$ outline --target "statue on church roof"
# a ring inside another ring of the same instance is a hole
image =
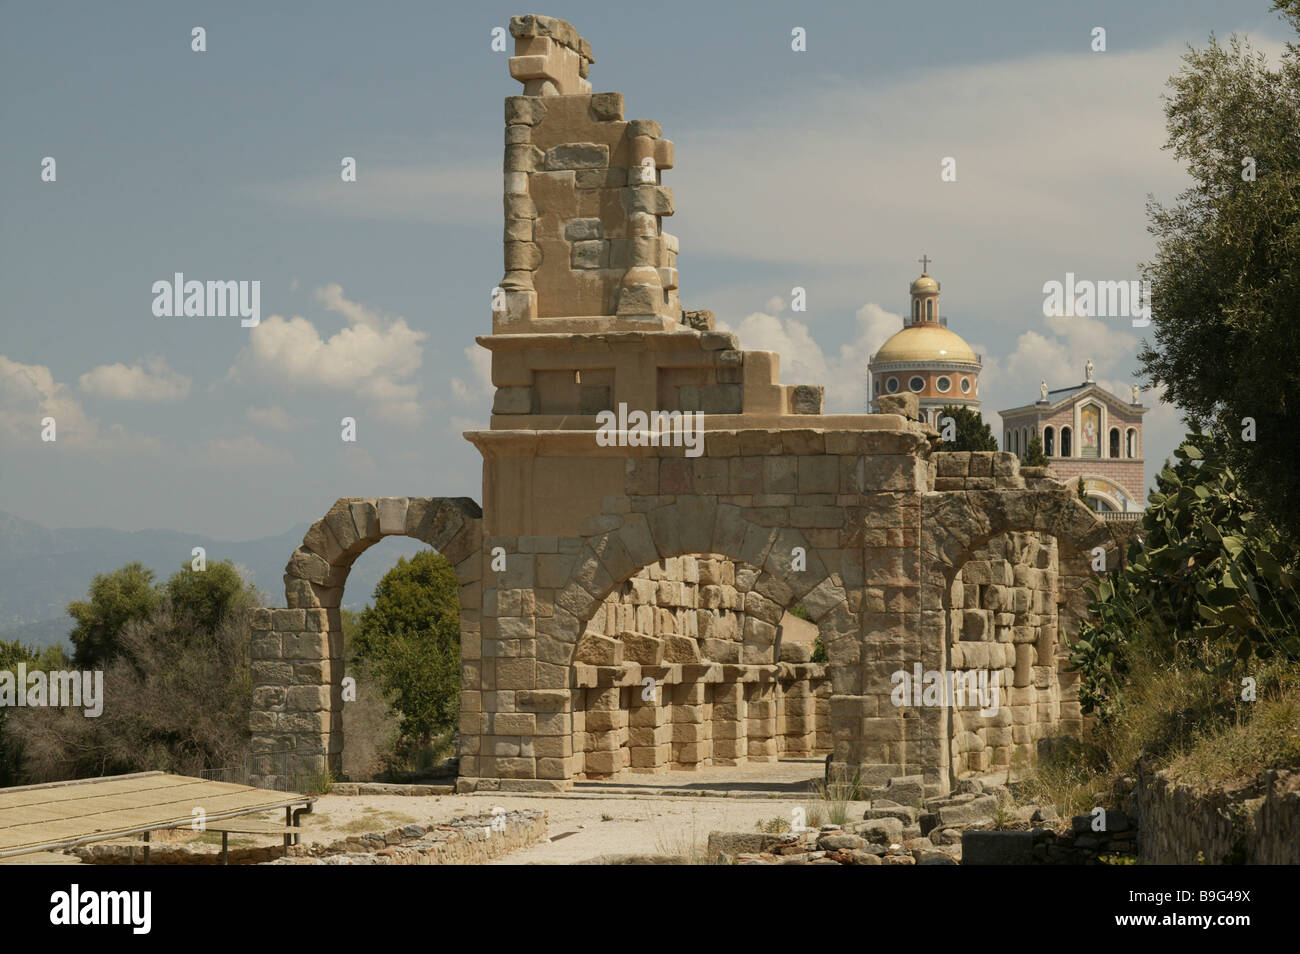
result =
[[[1140,391],[1139,387],[1136,385],[1132,385],[1132,404],[1136,405],[1140,403],[1139,395]]]
[[[1045,380],[1040,380],[1040,402],[1047,402],[1048,388]]]
[[[1085,366],[1085,382],[1092,382],[1094,373],[1094,365],[1091,359],[1087,359]]]

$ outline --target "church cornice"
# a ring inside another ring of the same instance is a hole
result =
[[[1130,415],[1141,416],[1149,410],[1146,406],[1129,404],[1092,381],[1080,389],[1055,402],[1044,403],[1038,402],[997,412],[1004,420],[1009,416],[1016,416],[1034,413],[1044,415],[1053,414],[1067,407],[1071,407],[1090,397],[1096,397],[1106,402],[1109,406]]]

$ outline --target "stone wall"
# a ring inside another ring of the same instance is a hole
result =
[[[548,838],[548,813],[536,810],[515,811],[455,817],[445,824],[409,824],[400,828],[354,836],[326,845],[292,846],[287,855],[269,863],[279,865],[457,865],[482,864],[516,850],[545,842]]]
[[[1058,558],[1055,538],[1035,533],[1009,533],[993,538],[973,553],[954,582],[951,590],[950,668],[956,672],[997,674],[998,695],[997,712],[982,716],[980,706],[958,705],[953,709],[953,771],[955,777],[1009,767],[1015,759],[1033,760],[1037,739],[1061,731],[1062,710],[1060,670],[1069,657],[1058,639]]]
[[[1265,771],[1249,785],[1230,791],[1198,792],[1140,764],[1136,784],[1128,800],[1128,810],[1136,815],[1140,829],[1139,860],[1145,864],[1249,864],[1300,865],[1300,769]]]

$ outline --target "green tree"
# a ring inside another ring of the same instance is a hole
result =
[[[1078,499],[1086,504],[1088,503],[1088,498],[1083,477],[1079,476],[1076,482],[1076,492]]]
[[[435,735],[454,730],[459,719],[460,664],[458,582],[449,561],[431,549],[416,554],[409,561],[404,557],[377,583],[372,604],[361,615],[354,638],[355,648],[390,700],[399,717],[399,730],[404,740],[412,745],[427,744]]]
[[[161,602],[161,597],[154,583],[154,574],[137,561],[112,572],[95,576],[90,587],[88,600],[70,603],[67,610],[77,624],[69,636],[74,648],[73,664],[82,669],[100,668],[118,653],[120,634],[127,623],[148,618]]]
[[[263,601],[255,586],[245,583],[234,563],[228,560],[207,565],[203,571],[195,571],[188,562],[167,580],[164,591],[173,609],[178,612],[189,614],[198,628],[205,631],[212,631],[230,612],[248,610]]]
[[[1142,268],[1151,285],[1152,341],[1146,341],[1138,359],[1151,384],[1165,387],[1167,399],[1184,409],[1192,426],[1217,425],[1226,438],[1225,455],[1266,514],[1293,539],[1300,539],[1300,467],[1295,466],[1295,439],[1300,430],[1300,254],[1300,44],[1288,42],[1275,69],[1244,40],[1234,35],[1225,46],[1211,35],[1208,47],[1187,52],[1182,70],[1171,78],[1165,109],[1170,149],[1187,167],[1193,183],[1170,208],[1149,200],[1150,232],[1156,237],[1156,259]],[[1273,6],[1300,33],[1300,0],[1283,0]]]
[[[944,430],[943,417],[951,417],[955,425],[955,438],[941,446],[944,451],[998,451],[997,441],[988,425],[978,412],[965,407],[946,407],[942,409],[939,427],[941,434]]]
[[[1293,665],[1300,656],[1300,576],[1295,549],[1254,509],[1229,461],[1231,441],[1193,432],[1175,452],[1177,463],[1157,476],[1157,490],[1149,495],[1140,538],[1130,546],[1126,568],[1088,587],[1090,617],[1081,623],[1078,641],[1072,648],[1072,664],[1082,672],[1080,699],[1085,711],[1109,717],[1126,680],[1133,654],[1185,664],[1226,677],[1256,660]]]
[[[1048,462],[1040,437],[1035,433],[1030,439],[1025,454],[1020,457],[1022,465],[1037,467],[1047,466]]]

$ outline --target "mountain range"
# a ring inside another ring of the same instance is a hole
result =
[[[267,594],[269,606],[284,606],[283,574],[285,565],[308,528],[308,523],[292,527],[279,535],[244,541],[222,541],[186,532],[169,530],[124,531],[100,528],[51,529],[0,510],[0,639],[16,639],[37,647],[65,641],[74,624],[66,612],[68,602],[86,598],[93,577],[139,560],[162,581],[191,560],[192,548],[202,546],[210,563],[228,559],[245,569],[250,579]],[[424,543],[398,536],[378,554],[362,554],[349,577],[343,605],[359,610],[370,597],[381,576],[399,559],[424,549]]]

